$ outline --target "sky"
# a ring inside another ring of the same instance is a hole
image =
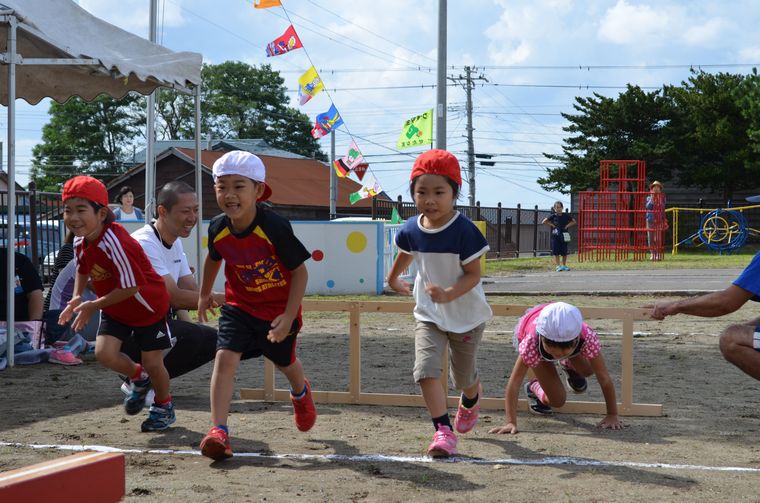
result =
[[[561,113],[572,113],[575,97],[595,93],[615,97],[630,83],[651,90],[688,79],[692,67],[711,72],[747,73],[760,64],[760,11],[756,0],[635,1],[631,0],[469,0],[448,2],[447,45],[447,146],[466,168],[466,130],[465,93],[460,80],[466,66],[474,67],[473,120],[475,153],[494,155],[495,166],[476,168],[475,198],[485,206],[497,205],[548,208],[558,199],[569,206],[569,196],[545,191],[535,182],[557,163],[545,158],[543,153],[560,153],[566,122]],[[423,149],[395,149],[404,121],[435,106],[438,23],[438,0],[283,0],[284,8],[254,9],[252,0],[158,0],[158,42],[172,50],[200,52],[205,62],[242,61],[253,65],[270,64],[283,75],[292,103],[312,118],[335,104],[345,123],[336,130],[336,154],[344,155],[353,137],[370,165],[370,169],[389,197],[410,200],[407,183],[413,160]],[[112,24],[147,38],[150,0],[78,0],[79,6]],[[27,184],[33,146],[41,141],[41,129],[48,119],[49,101],[33,107],[20,100],[17,105],[17,181]],[[296,99],[297,78],[313,63],[328,89],[300,108]],[[305,48],[267,59],[265,45],[281,35],[292,22]],[[7,115],[0,116],[0,140],[7,138]],[[460,203],[467,204],[469,188],[465,182]],[[328,136],[320,141],[324,152],[331,152]]]

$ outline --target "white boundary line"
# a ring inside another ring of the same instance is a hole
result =
[[[324,455],[312,454],[266,454],[251,452],[235,453],[234,457],[241,457],[280,460],[292,460],[334,462],[374,462],[426,464],[433,463],[460,463],[478,465],[517,465],[540,466],[568,465],[602,467],[622,467],[728,472],[760,473],[760,468],[660,463],[648,463],[621,461],[606,461],[563,456],[528,459],[505,458],[501,459],[485,459],[457,457],[440,460],[427,457],[397,456],[378,454],[354,455],[328,454]],[[27,444],[7,442],[0,442],[0,446],[37,449],[51,449],[69,451],[89,451],[132,454],[146,454],[200,456],[200,451],[194,450],[131,449],[94,445]]]

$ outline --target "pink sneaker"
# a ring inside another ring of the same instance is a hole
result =
[[[431,444],[429,445],[427,455],[433,458],[444,458],[456,455],[457,437],[448,426],[440,426],[434,435]]]
[[[50,353],[48,361],[52,363],[55,363],[63,365],[78,365],[83,363],[82,360],[73,355],[71,352],[61,349],[57,349]]]
[[[480,396],[482,393],[482,387],[479,386],[478,392],[478,402],[472,407],[468,409],[463,406],[461,402],[461,395],[460,397],[460,401],[455,418],[454,426],[456,431],[463,434],[472,430],[476,424],[479,416],[480,405],[479,404]]]

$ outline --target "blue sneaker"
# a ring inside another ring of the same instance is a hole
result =
[[[176,421],[175,411],[173,403],[170,403],[163,407],[154,404],[150,406],[148,418],[142,423],[141,428],[142,432],[163,431]]]
[[[151,382],[149,376],[144,379],[133,381],[130,386],[130,393],[124,401],[125,412],[129,415],[135,415],[141,412],[145,405],[145,399],[151,387]]]

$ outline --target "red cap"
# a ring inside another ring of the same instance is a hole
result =
[[[115,216],[108,206],[108,193],[104,184],[93,177],[81,175],[69,179],[64,185],[62,195],[63,202],[71,198],[82,198],[108,208],[109,214],[107,221],[111,222],[115,220]]]
[[[456,157],[448,151],[440,149],[431,149],[421,154],[415,161],[410,178],[412,180],[423,174],[433,174],[443,176],[449,178],[461,187],[462,184],[460,164]]]

